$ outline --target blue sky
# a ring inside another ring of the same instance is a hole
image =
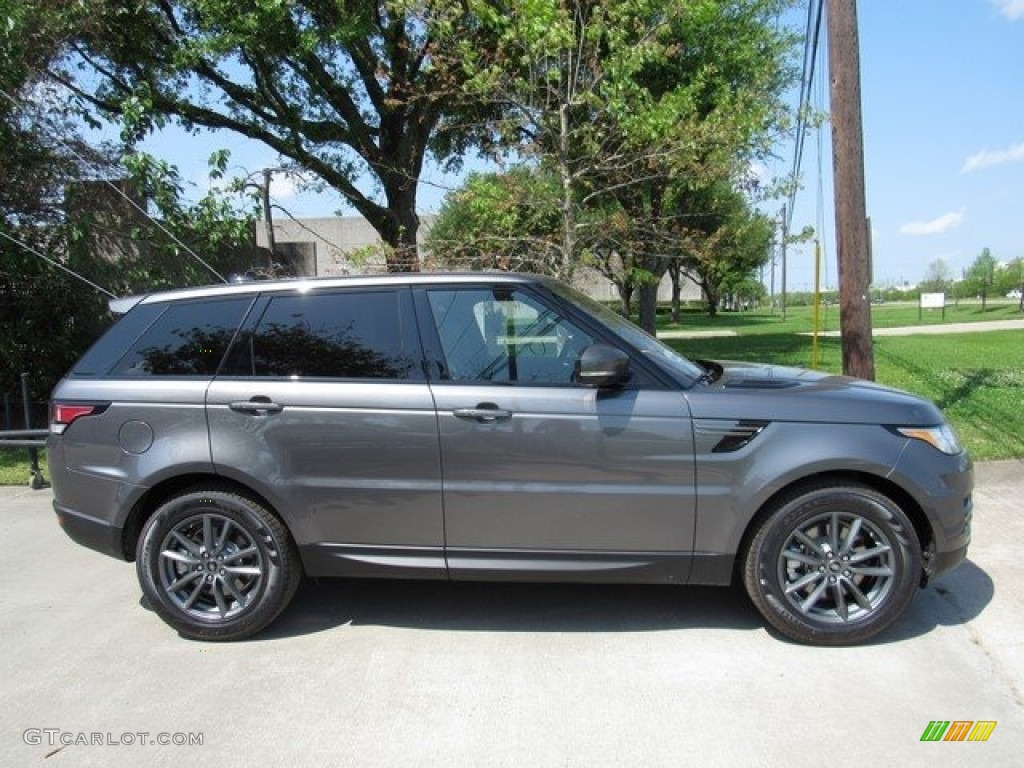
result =
[[[867,202],[872,223],[875,283],[880,284],[922,280],[929,263],[942,258],[957,276],[987,246],[1000,261],[1024,256],[1024,0],[859,0],[859,15]],[[830,287],[836,284],[835,234],[831,216],[832,200],[831,154],[826,123],[819,137],[816,131],[807,136],[802,172],[804,186],[793,212],[793,227],[813,226],[819,231],[825,256],[825,280]],[[147,142],[148,150],[178,165],[184,177],[203,185],[209,152],[224,146],[232,151],[232,173],[240,175],[278,164],[274,154],[257,143],[229,134],[191,136],[171,129]],[[338,195],[298,195],[289,180],[279,177],[272,188],[274,201],[296,216],[330,215],[346,208]],[[788,275],[789,290],[808,290],[813,282],[812,245],[790,248]],[[420,211],[436,212],[446,190],[458,181],[429,169],[420,193]],[[769,164],[768,173],[785,173],[792,165],[792,147],[778,147],[779,160]],[[819,66],[815,104],[828,110],[827,71]]]
[[[958,276],[986,246],[1002,262],[1024,255],[1024,0],[861,0],[858,4],[864,129],[866,196],[873,232],[874,282],[920,281],[930,263],[942,258]],[[831,215],[832,203],[831,150],[824,126],[821,183],[825,205],[819,204],[819,178],[816,136],[808,136],[803,167],[804,187],[794,211],[793,228],[809,224],[822,232],[829,284],[836,284],[835,233]],[[797,248],[788,266],[790,289],[799,290],[813,282],[813,247]],[[827,82],[823,82],[824,105],[827,109]],[[825,224],[822,228],[820,208],[825,208]]]

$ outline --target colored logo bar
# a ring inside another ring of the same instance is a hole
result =
[[[987,741],[997,725],[997,721],[930,721],[919,741]]]

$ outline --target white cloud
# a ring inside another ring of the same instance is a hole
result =
[[[963,164],[961,172],[966,173],[985,168],[1024,160],[1024,142],[1012,146],[1007,149],[995,151],[983,150],[968,157]],[[1023,8],[1024,0],[1019,0]]]
[[[993,4],[997,7],[1003,16],[1012,21],[1024,17],[1024,0],[992,0]]]
[[[943,233],[959,225],[964,221],[965,215],[962,209],[954,212],[950,212],[929,221],[911,222],[902,225],[899,230],[900,234],[917,236],[938,234]]]

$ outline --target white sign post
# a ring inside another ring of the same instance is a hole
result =
[[[922,311],[926,308],[931,309],[942,308],[942,319],[945,320],[945,310],[946,304],[945,297],[945,293],[921,293],[919,300],[919,322],[922,318]]]

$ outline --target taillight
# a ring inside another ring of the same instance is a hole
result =
[[[109,403],[69,403],[53,402],[51,406],[50,431],[55,434],[61,435],[74,421],[80,418],[101,413],[108,407]]]

